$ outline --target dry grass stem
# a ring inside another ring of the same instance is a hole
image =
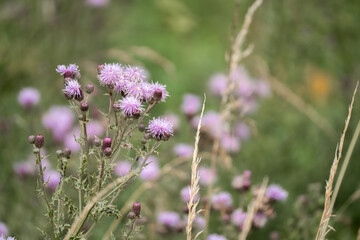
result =
[[[259,65],[258,63],[260,73],[261,73],[263,78],[269,82],[272,88],[279,95],[305,115],[331,138],[336,137],[336,132],[333,126],[329,123],[327,119],[321,116],[312,106],[308,104],[299,96],[281,82],[277,79],[271,76],[269,73],[268,67],[265,62],[261,60]]]
[[[196,216],[201,210],[197,211],[196,209],[200,199],[196,199],[200,189],[199,183],[200,177],[198,171],[198,167],[202,159],[198,157],[198,146],[200,138],[200,133],[202,118],[204,113],[206,98],[205,94],[204,96],[204,100],[200,117],[197,129],[196,137],[195,140],[193,156],[191,170],[191,174],[190,195],[190,199],[187,205],[188,205],[188,219],[186,229],[187,240],[192,240],[192,225],[194,221]],[[195,239],[202,233],[200,232],[195,235],[194,239]]]
[[[246,240],[247,237],[250,231],[254,217],[257,212],[261,206],[263,204],[266,192],[268,181],[269,180],[265,177],[257,193],[257,195],[255,199],[250,203],[248,207],[245,221],[241,233],[240,231],[239,240]]]
[[[332,201],[333,185],[337,170],[339,162],[342,156],[342,152],[344,144],[345,138],[346,133],[348,128],[351,117],[353,106],[354,100],[358,87],[358,83],[357,83],[353,94],[351,103],[348,110],[348,115],[345,122],[345,126],[342,134],[340,138],[340,141],[336,149],[334,159],[330,170],[330,174],[329,179],[326,184],[325,199],[324,208],[323,212],[318,229],[317,235],[316,236],[316,240],[324,240],[327,233],[333,228],[329,226],[329,222],[332,215],[333,209],[331,203]]]

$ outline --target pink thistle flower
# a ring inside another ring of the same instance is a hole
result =
[[[202,127],[206,130],[209,135],[213,137],[217,137],[217,138],[221,136],[223,132],[223,126],[220,114],[214,111],[210,111],[206,113],[205,113],[202,120]],[[195,117],[192,121],[192,126],[195,128],[197,128],[199,120],[199,117]]]
[[[153,92],[151,86],[151,84],[147,82],[143,82],[139,83],[140,87],[142,90],[142,96],[145,101],[150,102],[153,98]]]
[[[182,111],[187,115],[192,116],[199,110],[201,106],[201,101],[199,96],[191,94],[187,94],[183,96],[183,102],[181,106]]]
[[[141,112],[143,111],[142,105],[140,100],[132,96],[128,96],[120,100],[120,108],[122,111],[124,116],[128,117],[132,117],[136,116],[139,117]]]
[[[46,112],[42,119],[42,123],[45,128],[51,130],[53,134],[55,141],[61,141],[65,138],[67,131],[71,129],[74,120],[74,116],[72,111],[67,107],[63,106],[53,106]]]
[[[191,187],[189,186],[187,186],[183,188],[182,189],[180,193],[181,197],[184,202],[189,202],[190,200],[190,191]],[[194,201],[200,200],[199,199],[199,195],[198,193],[195,197]]]
[[[134,98],[142,99],[143,97],[143,89],[140,83],[134,82],[127,82],[126,85],[125,94],[127,94],[129,96],[136,97]]]
[[[221,137],[220,141],[221,145],[227,152],[231,153],[235,153],[239,152],[241,145],[237,137],[231,135],[227,133],[225,133],[221,135]]]
[[[153,96],[156,101],[158,97],[160,101],[161,99],[161,102],[165,102],[165,100],[169,95],[167,91],[166,90],[166,85],[161,84],[157,82],[150,84],[150,88]],[[160,96],[156,96],[154,95],[158,94],[161,93]]]
[[[165,141],[169,139],[173,134],[173,129],[172,125],[168,120],[160,118],[152,118],[154,119],[150,121],[148,126],[147,131],[152,137],[158,140],[163,140]]]
[[[200,184],[204,186],[207,186],[214,183],[217,179],[217,175],[216,171],[211,170],[210,168],[204,167],[199,167]]]
[[[40,95],[37,89],[29,87],[25,88],[24,88],[19,92],[18,97],[18,101],[23,108],[28,109],[38,104],[40,99]]]
[[[160,171],[158,160],[155,156],[149,156],[149,158],[147,160],[147,164],[142,171],[139,176],[142,180],[149,181],[155,180],[159,177]]]
[[[77,80],[70,80],[66,82],[65,89],[63,91],[66,95],[72,97],[77,98],[82,96],[81,86],[78,82]]]
[[[227,79],[226,75],[221,73],[216,73],[218,74],[214,74],[210,79],[209,86],[211,92],[215,95],[220,96],[225,93],[225,92],[227,88]]]
[[[142,68],[130,66],[127,66],[124,72],[124,78],[129,81],[134,82],[141,82],[145,80],[146,76],[144,70]]]
[[[274,184],[273,184],[269,186],[268,187],[266,191],[266,195],[270,200],[279,201],[284,201],[286,200],[288,196],[288,192],[281,187],[281,186]]]
[[[123,69],[121,65],[119,64],[114,63],[110,64],[105,64],[100,73],[98,76],[98,78],[100,82],[101,85],[111,87],[111,86],[115,86],[117,82],[121,80],[123,76]]]
[[[235,129],[234,131],[237,137],[239,137],[240,140],[248,140],[250,138],[251,134],[251,130],[249,126],[247,124],[243,123],[238,123],[237,125],[236,123]]]
[[[240,229],[242,229],[244,223],[246,219],[247,214],[241,209],[236,209],[232,214],[231,218],[231,222]]]
[[[221,235],[215,234],[210,234],[207,238],[207,240],[227,240],[227,238]]]
[[[179,128],[180,122],[179,118],[176,114],[170,113],[163,116],[166,119],[172,124],[174,132],[177,132]]]
[[[194,151],[193,147],[191,145],[180,143],[181,144],[177,144],[174,148],[174,151],[177,156],[182,157],[189,157],[193,155],[193,151]]]
[[[259,212],[257,213],[256,213],[253,219],[253,225],[258,228],[263,228],[267,222],[267,216],[263,213]]]
[[[64,76],[73,78],[73,75],[80,72],[80,70],[79,70],[77,65],[73,64],[69,64],[68,66],[64,65],[58,65],[56,71],[57,72],[61,75],[65,75]]]
[[[196,227],[198,227],[200,229],[204,229],[206,225],[206,221],[205,218],[198,215],[197,215],[194,220],[194,221],[196,225]]]
[[[129,162],[125,161],[117,161],[115,166],[114,169],[114,173],[119,176],[119,177],[124,176],[129,172],[131,168],[131,164]]]
[[[61,180],[61,176],[58,172],[53,170],[49,170],[44,173],[44,180],[45,184],[47,181],[46,187],[50,189],[52,191],[54,191],[58,185],[59,185]]]
[[[20,178],[24,178],[28,176],[32,176],[35,174],[36,170],[34,163],[33,163],[29,161],[22,161],[13,164],[13,170],[16,175]]]
[[[178,213],[170,211],[163,211],[165,212],[160,212],[157,216],[157,222],[160,224],[165,226],[169,228],[175,228],[181,224],[182,224],[181,218],[180,217]]]
[[[118,93],[122,93],[125,94],[127,90],[128,81],[123,78],[122,78],[117,81],[116,82],[114,87],[114,91]]]
[[[211,203],[214,209],[218,210],[227,209],[227,208],[232,206],[232,197],[229,193],[225,192],[222,192],[218,194],[212,196],[211,201]]]
[[[6,224],[2,222],[0,222],[0,236],[5,235],[9,234],[8,233],[8,228]]]
[[[251,171],[247,170],[245,171],[244,171],[242,175],[238,175],[233,178],[232,185],[235,189],[240,191],[244,190],[248,190],[251,184],[251,180],[250,179],[251,175]]]

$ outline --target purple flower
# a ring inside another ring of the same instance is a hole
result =
[[[99,80],[101,85],[106,86],[115,86],[117,82],[121,80],[123,76],[123,69],[121,65],[119,64],[113,63],[111,64],[105,64],[98,77]]]
[[[63,91],[67,96],[77,98],[77,97],[81,97],[83,93],[82,93],[81,89],[81,85],[79,84],[77,80],[70,80],[66,82],[65,89]]]
[[[127,82],[126,85],[125,93],[129,96],[136,97],[134,98],[142,99],[144,98],[143,89],[141,84],[136,82]]]
[[[0,240],[17,240],[13,237],[5,237],[4,235],[0,235]]]
[[[182,188],[181,193],[181,197],[184,202],[189,202],[190,200],[190,189],[191,187],[189,186],[185,186],[187,187]],[[199,199],[199,194],[197,194],[194,199],[194,201],[200,200]]]
[[[199,171],[200,181],[199,181],[201,185],[207,186],[214,183],[217,179],[217,175],[216,171],[211,170],[210,168],[204,167],[199,167]]]
[[[257,95],[258,95],[263,98],[266,98],[270,96],[271,94],[271,88],[269,84],[263,80],[259,80],[257,83],[256,87],[256,91]]]
[[[127,81],[136,82],[141,82],[145,80],[146,76],[144,70],[142,68],[130,66],[127,66],[124,72],[124,77]]]
[[[107,6],[109,4],[110,0],[86,0],[86,4],[93,7],[97,7],[98,8]]]
[[[227,86],[227,76],[221,73],[218,73],[211,76],[209,84],[210,91],[215,95],[220,96],[225,93]]]
[[[207,238],[207,240],[227,240],[227,238],[221,235],[215,234],[210,234]]]
[[[131,164],[129,162],[125,161],[117,161],[115,166],[114,169],[114,173],[119,176],[119,177],[124,176],[129,172],[131,168]]]
[[[78,68],[78,66],[74,64],[69,64],[68,66],[64,65],[58,65],[56,71],[57,72],[61,75],[75,75],[73,74],[78,73],[81,71]]]
[[[151,180],[155,180],[159,177],[160,173],[160,170],[157,158],[153,156],[149,156],[149,157],[147,160],[147,164],[142,171],[139,176],[142,180],[150,181]]]
[[[62,106],[53,106],[46,112],[42,119],[42,123],[46,129],[50,129],[52,131],[55,141],[62,141],[65,137],[67,132],[72,126],[72,125],[74,118],[73,113],[69,108]]]
[[[221,137],[220,141],[221,145],[227,152],[231,153],[235,153],[239,152],[241,145],[237,137],[227,134],[229,133],[225,133],[221,135]]]
[[[246,219],[247,214],[241,209],[236,209],[232,214],[231,218],[231,222],[236,226],[240,228],[238,229],[242,229],[244,223]]]
[[[165,141],[169,139],[173,134],[173,128],[171,122],[165,119],[159,118],[152,118],[154,119],[150,121],[148,126],[147,131],[152,137],[158,140],[163,140]]]
[[[18,101],[23,108],[28,109],[32,107],[33,106],[38,104],[40,99],[40,95],[37,89],[29,87],[28,87],[21,89],[21,90],[18,95]]]
[[[287,199],[288,193],[287,191],[282,188],[282,187],[278,185],[273,184],[269,186],[268,187],[266,191],[266,196],[270,199],[276,201],[285,201]]]
[[[243,123],[238,123],[235,127],[235,132],[236,136],[240,138],[240,140],[248,140],[250,138],[251,134],[251,130],[249,126],[247,124]]]
[[[256,87],[254,83],[251,80],[247,79],[242,79],[242,80],[238,82],[237,88],[236,91],[240,97],[248,97],[252,95],[255,91]]]
[[[265,225],[267,221],[267,216],[263,213],[257,212],[259,213],[256,213],[253,219],[253,225],[258,228],[263,228]]]
[[[9,234],[8,233],[8,228],[6,224],[2,222],[0,222],[0,236],[5,235]]]
[[[13,164],[13,168],[14,172],[19,178],[23,178],[29,176],[31,176],[35,174],[35,170],[36,170],[34,163],[29,161],[20,161],[22,162],[17,162]]]
[[[214,209],[219,210],[226,209],[232,205],[232,197],[229,193],[225,192],[221,192],[221,193],[214,195],[211,198],[211,203]]]
[[[142,88],[142,97],[145,101],[150,102],[153,98],[153,94],[154,94],[151,87],[151,84],[147,82],[141,82],[139,83],[141,90]]]
[[[160,212],[157,216],[157,222],[160,224],[170,228],[175,228],[180,224],[182,223],[181,219],[178,213],[170,211],[163,211],[165,212]]]
[[[223,131],[223,126],[220,114],[214,111],[210,111],[206,113],[205,113],[202,120],[202,128],[204,128],[210,136],[215,137],[219,137],[222,135]],[[199,121],[199,117],[195,117],[192,121],[192,124],[194,128],[197,128]]]
[[[192,116],[199,110],[201,106],[201,101],[199,96],[191,94],[187,94],[183,96],[183,102],[181,106],[182,111],[187,115]]]
[[[54,191],[58,185],[59,185],[61,180],[61,176],[59,172],[52,170],[48,170],[50,171],[45,171],[44,176],[44,182],[47,182],[46,187],[50,189],[52,191]]]
[[[174,132],[178,131],[180,123],[179,117],[176,114],[170,113],[165,115],[164,114],[163,118],[166,119],[172,124]]]
[[[122,111],[124,116],[129,117],[140,116],[140,114],[143,110],[142,105],[140,100],[132,96],[128,96],[120,100],[120,108]]]
[[[244,171],[242,175],[238,175],[233,178],[232,185],[236,190],[248,190],[251,184],[251,180],[250,179],[251,175],[251,171],[247,170],[245,171]]]
[[[127,89],[129,82],[123,78],[121,78],[117,81],[116,82],[114,87],[114,91],[118,93],[123,93],[124,95],[127,91]]]
[[[91,121],[87,123],[87,132],[88,138],[94,138],[95,136],[100,137],[105,133],[105,127],[98,121]]]
[[[181,143],[179,144],[178,144],[174,147],[174,151],[177,156],[182,157],[189,157],[193,155],[194,148],[190,145]]]
[[[205,218],[198,215],[197,215],[194,220],[194,221],[196,225],[199,229],[204,229],[206,225],[206,221]]]
[[[150,89],[155,100],[159,100],[155,98],[160,98],[158,99],[162,101],[160,102],[165,102],[165,100],[169,95],[167,91],[166,90],[166,85],[163,85],[157,82],[150,84]],[[156,95],[159,94],[159,96]]]

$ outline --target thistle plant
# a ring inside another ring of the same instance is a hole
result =
[[[173,127],[170,121],[164,118],[153,118],[148,121],[152,109],[158,104],[165,101],[169,95],[165,86],[157,82],[153,83],[147,81],[144,72],[141,68],[112,63],[97,66],[97,75],[100,85],[105,89],[109,102],[107,109],[103,115],[106,120],[104,126],[105,137],[102,139],[91,131],[90,127],[93,122],[89,113],[93,110],[91,100],[95,85],[89,84],[83,87],[81,83],[81,74],[78,66],[74,64],[58,66],[56,70],[63,77],[64,85],[63,94],[68,101],[70,107],[78,117],[80,134],[73,132],[73,138],[80,149],[77,170],[73,171],[70,167],[75,165],[74,160],[76,155],[68,148],[56,151],[58,165],[55,171],[46,165],[47,156],[42,153],[42,149],[46,143],[44,136],[40,134],[29,136],[28,141],[32,144],[39,175],[39,184],[38,191],[45,203],[47,209],[46,216],[49,220],[49,229],[42,230],[45,239],[81,239],[85,233],[89,234],[98,221],[105,215],[119,217],[121,213],[114,203],[121,191],[149,164],[153,154],[158,154],[157,150],[161,144],[173,135]],[[117,157],[122,152],[128,156],[131,164],[126,174],[115,178],[113,173]],[[136,219],[141,218],[140,211],[141,207],[140,203],[134,203],[132,211],[129,213],[130,229],[125,235],[124,239],[130,239],[131,233],[135,229]],[[54,123],[58,121],[58,117],[51,117],[42,121],[55,133],[58,128]],[[134,140],[134,135],[141,135],[141,141]],[[58,139],[64,139],[63,134],[58,134]],[[77,197],[72,193],[75,189]],[[62,127],[64,122],[57,124]],[[83,228],[86,222],[87,228]]]

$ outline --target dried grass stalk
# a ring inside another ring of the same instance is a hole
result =
[[[345,122],[345,126],[342,134],[340,138],[340,141],[336,148],[334,159],[330,170],[330,174],[329,179],[326,184],[325,199],[324,208],[323,212],[318,229],[317,235],[316,236],[316,240],[324,240],[328,232],[333,228],[329,226],[329,221],[332,216],[333,210],[331,203],[332,201],[333,185],[337,170],[339,162],[342,156],[342,152],[346,133],[348,128],[352,112],[354,100],[358,87],[358,83],[357,83],[353,94],[351,103],[349,107],[348,114]]]
[[[188,205],[188,219],[186,229],[187,240],[192,240],[192,225],[194,221],[197,214],[203,210],[201,210],[197,211],[196,209],[199,202],[199,199],[196,200],[196,196],[198,195],[200,188],[199,183],[200,177],[198,171],[198,167],[202,159],[198,157],[198,146],[200,138],[200,132],[202,119],[205,107],[206,97],[204,94],[204,100],[201,113],[200,118],[198,125],[197,130],[194,147],[193,157],[192,161],[191,174],[190,197],[190,199],[187,205]],[[202,233],[200,232],[195,235],[194,239],[195,239]]]

